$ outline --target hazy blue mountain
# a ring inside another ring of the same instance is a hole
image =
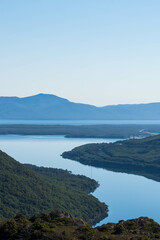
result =
[[[106,119],[123,120],[121,119],[127,120],[131,119],[140,120],[146,119],[151,120],[155,119],[160,119],[160,103],[140,104],[115,105],[113,105],[102,107],[97,107],[92,105],[70,102],[69,100],[62,98],[49,94],[38,94],[38,95],[27,97],[22,98],[14,97],[0,97],[0,119],[28,119],[32,120],[36,119],[49,120],[91,120],[91,119],[95,120],[99,119],[100,120]]]

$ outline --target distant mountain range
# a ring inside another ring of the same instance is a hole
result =
[[[22,98],[14,97],[0,97],[0,119],[13,120],[160,120],[160,103],[138,104],[131,104],[111,105],[102,107],[98,107],[91,105],[71,102],[68,100],[54,95],[48,94],[38,94],[38,95],[27,97]]]

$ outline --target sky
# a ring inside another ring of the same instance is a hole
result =
[[[26,0],[0,0],[0,96],[16,96],[21,97],[33,95],[40,93],[48,93],[69,99],[71,101],[92,104],[98,106],[117,104],[146,103],[151,102],[160,102],[160,4],[160,0]]]

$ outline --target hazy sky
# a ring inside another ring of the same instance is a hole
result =
[[[127,103],[160,102],[160,0],[0,0],[0,96],[17,96],[21,97],[29,95],[33,95],[41,92],[54,94],[68,99],[72,101],[92,104],[101,106],[111,104]]]

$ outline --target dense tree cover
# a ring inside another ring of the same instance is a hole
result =
[[[111,170],[137,174],[145,176],[154,180],[160,181],[160,135],[139,139],[133,139],[122,141],[120,141],[113,143],[87,144],[79,147],[74,148],[72,151],[62,153],[63,157],[78,161],[84,164],[91,165],[104,168]]]
[[[64,184],[64,181],[68,186],[72,186],[78,189],[80,189],[88,193],[92,192],[100,185],[94,180],[82,175],[76,175],[72,174],[67,170],[58,169],[54,168],[38,167],[34,165],[29,164],[25,164],[25,166],[26,166],[32,170],[55,182]]]
[[[20,239],[31,240],[76,240],[80,239],[83,240],[147,240],[151,239],[153,240],[160,239],[160,225],[152,220],[146,217],[124,221],[122,220],[117,223],[111,223],[105,224],[96,228],[93,228],[81,219],[75,218],[68,214],[58,211],[53,211],[49,213],[45,213],[35,216],[26,219],[23,215],[19,214],[13,219],[8,220],[0,223],[0,240],[16,240]]]
[[[80,217],[93,224],[107,216],[107,207],[104,203],[100,203],[97,198],[87,194],[93,190],[99,185],[96,181],[83,176],[79,176],[73,175],[69,172],[62,170],[55,169],[39,168],[35,166],[26,166],[16,161],[5,153],[1,151],[0,152],[0,219],[4,219],[12,217],[19,212],[27,216],[57,209],[68,212],[76,217]]]
[[[64,135],[69,138],[69,137],[82,138],[92,138],[90,137],[99,138],[125,138],[138,137],[151,136],[149,135],[160,133],[160,125],[133,125],[129,124],[115,125],[108,124],[104,125],[84,125],[80,126],[60,125],[20,125],[16,124],[14,125],[0,125],[0,134],[9,134],[30,135]]]

